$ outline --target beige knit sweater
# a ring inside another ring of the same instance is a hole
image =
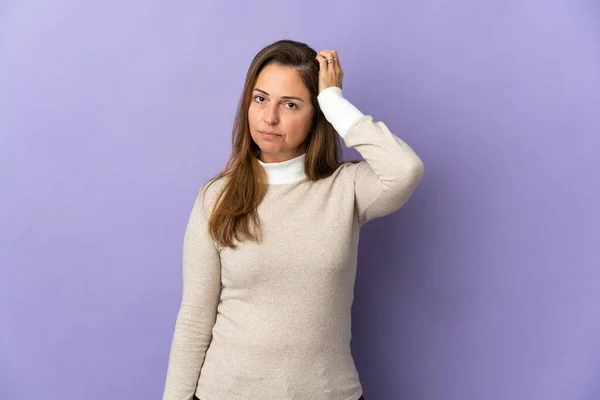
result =
[[[207,218],[223,180],[216,181],[206,192],[206,203],[201,200],[206,184],[200,190],[193,206],[185,234],[183,248],[183,294],[172,341],[163,400],[191,400],[195,395],[204,400],[357,400],[363,391],[351,352],[351,313],[357,264],[359,229],[370,220],[390,214],[401,207],[409,198],[423,175],[423,162],[407,144],[390,132],[386,125],[361,112],[343,97],[341,88],[331,87],[322,91],[318,98],[321,109],[348,147],[355,148],[366,160],[357,164],[345,163],[329,177],[315,182],[309,181],[304,173],[304,155],[279,163],[259,163],[265,168],[269,182],[268,193],[258,208],[264,243],[242,242],[236,250],[219,247],[207,233]]]

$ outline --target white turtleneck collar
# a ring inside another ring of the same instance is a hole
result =
[[[306,177],[304,166],[306,153],[303,154],[294,158],[281,162],[276,162],[266,163],[258,159],[259,164],[264,168],[268,178],[268,184],[284,184],[293,183],[301,180]]]

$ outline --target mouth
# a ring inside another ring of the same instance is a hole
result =
[[[275,138],[283,136],[278,134],[277,134],[273,132],[266,132],[260,131],[261,135],[266,138]]]

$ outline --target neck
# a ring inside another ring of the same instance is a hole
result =
[[[301,180],[306,177],[304,166],[306,153],[301,154],[301,155],[282,162],[264,162],[258,159],[259,164],[265,169],[269,184],[282,184],[293,183]]]

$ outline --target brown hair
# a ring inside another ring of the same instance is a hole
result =
[[[342,163],[338,134],[324,116],[317,102],[318,88],[319,62],[316,60],[317,52],[306,44],[290,40],[280,40],[265,47],[256,54],[248,69],[244,86],[235,117],[232,134],[232,151],[225,167],[211,179],[208,186],[223,177],[228,177],[215,201],[215,205],[209,219],[209,231],[215,242],[222,247],[236,248],[233,242],[234,238],[239,241],[246,239],[261,242],[262,238],[257,208],[267,192],[268,184],[264,170],[258,162],[259,148],[252,138],[249,130],[248,113],[254,87],[259,74],[265,66],[273,63],[294,68],[298,71],[309,92],[314,111],[311,129],[306,140],[305,172],[309,180],[315,181],[330,176]],[[352,164],[360,161],[352,159]],[[251,225],[256,229],[252,232]]]

